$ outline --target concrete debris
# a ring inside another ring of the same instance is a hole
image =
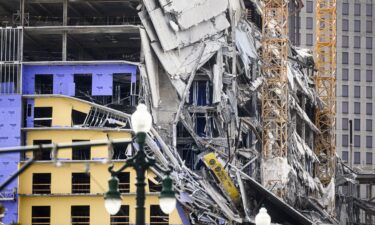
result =
[[[273,222],[281,224],[301,224],[336,223],[323,206],[334,203],[334,185],[324,188],[313,172],[315,164],[319,163],[319,157],[313,152],[315,135],[321,133],[314,123],[314,112],[323,105],[315,92],[313,76],[314,66],[312,55],[309,51],[290,46],[288,68],[289,96],[282,96],[283,100],[289,102],[288,147],[288,158],[275,157],[265,160],[262,155],[261,87],[267,81],[261,70],[262,60],[260,56],[261,42],[261,32],[254,21],[244,15],[247,9],[260,15],[263,2],[253,0],[245,11],[244,1],[208,0],[179,1],[175,0],[143,0],[144,8],[138,13],[142,22],[141,35],[145,69],[140,69],[148,83],[143,97],[151,110],[158,127],[152,130],[147,139],[149,154],[153,155],[161,166],[174,168],[173,177],[178,194],[178,199],[193,224],[239,224],[245,222],[254,223],[254,218],[261,203],[266,203],[269,212],[273,213]],[[273,93],[280,93],[281,84],[274,86]],[[304,198],[315,204],[302,204]],[[276,197],[275,191],[281,193],[282,198]],[[261,180],[273,181],[262,185]],[[279,215],[277,211],[285,212],[285,216]],[[327,202],[319,203],[323,196]],[[274,52],[274,57],[279,57],[279,52]],[[273,112],[276,117],[279,113],[276,109]],[[278,139],[270,133],[270,139]],[[165,90],[169,96],[162,95]],[[275,36],[279,31],[275,28]],[[266,76],[273,77],[274,73]]]

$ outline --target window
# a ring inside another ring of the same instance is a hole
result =
[[[372,103],[366,103],[366,115],[372,115]]]
[[[348,130],[348,118],[342,118],[342,130]]]
[[[354,102],[354,114],[360,114],[360,102]]]
[[[348,81],[349,79],[349,70],[345,68],[343,68],[342,71],[342,80],[344,81]]]
[[[360,152],[354,152],[354,164],[360,164]]]
[[[366,37],[366,49],[372,49],[372,37]]]
[[[360,98],[360,93],[361,89],[360,91],[360,86],[354,86],[354,97],[356,98]]]
[[[372,54],[366,54],[366,65],[372,65]]]
[[[51,127],[52,125],[52,107],[34,107],[34,127]]]
[[[357,69],[354,69],[354,81],[361,81],[361,70]]]
[[[89,99],[89,95],[90,97],[92,93],[92,75],[90,74],[74,74],[75,92],[75,96],[78,97],[85,99]]]
[[[361,11],[361,7],[360,3],[355,3],[354,6],[354,15],[356,16],[360,16]]]
[[[348,52],[342,52],[342,64],[348,64],[349,63]]]
[[[359,20],[355,20],[354,23],[354,31],[356,32],[360,32],[361,30],[361,21]]]
[[[309,46],[313,46],[313,35],[311,34],[306,34],[306,45]]]
[[[90,223],[90,206],[71,206],[71,225],[89,225]]]
[[[342,113],[344,114],[348,114],[348,102],[342,102]]]
[[[368,148],[372,148],[372,136],[366,136],[366,147]]]
[[[356,131],[360,131],[360,121],[361,123],[360,119],[354,119],[354,130]]]
[[[50,206],[32,206],[32,225],[45,225],[50,224],[50,217],[51,213],[50,210]]]
[[[372,97],[372,86],[366,86],[366,98],[367,98],[371,99]]]
[[[312,13],[313,11],[313,6],[314,8],[313,3],[312,1],[307,1],[306,4],[306,12],[308,13]]]
[[[129,225],[129,206],[127,205],[122,205],[119,211],[116,215],[111,215],[110,218],[110,225]]]
[[[366,21],[366,33],[372,33],[372,25],[373,27],[372,22],[370,19],[370,21]]]
[[[342,146],[344,147],[348,147],[348,135],[344,134],[343,136],[342,134]]]
[[[156,183],[150,179],[148,179],[149,189],[150,192],[161,192],[162,188],[161,182],[157,183]]]
[[[86,173],[72,173],[72,193],[90,193],[90,175]]]
[[[360,65],[361,63],[361,54],[359,53],[354,53],[354,64],[356,65]]]
[[[87,114],[76,110],[72,109],[72,126],[77,125],[83,125],[87,116]]]
[[[366,70],[366,82],[372,82],[372,70]]]
[[[354,135],[354,147],[360,147],[360,135]]]
[[[34,160],[51,160],[51,150],[41,149],[37,149],[39,150],[34,150],[33,153]],[[52,143],[51,140],[33,140],[33,145],[37,145],[50,144]]]
[[[201,106],[210,105],[212,102],[212,87],[210,81],[200,80],[198,81],[193,81],[190,91],[190,98],[189,96],[190,102],[194,105]]]
[[[33,178],[32,193],[35,194],[50,194],[51,192],[51,173],[33,173],[33,175],[32,180]]]
[[[163,213],[161,210],[159,205],[150,205],[150,225],[169,225],[169,217],[168,215]]]
[[[366,131],[372,131],[372,119],[366,119]]]
[[[313,29],[313,18],[311,17],[306,17],[306,29],[311,29],[309,30]]]
[[[360,48],[361,46],[361,38],[359,36],[355,36],[354,39],[354,48]]]
[[[342,31],[348,31],[349,29],[349,21],[347,19],[343,19],[342,22]]]
[[[371,3],[369,4],[370,3],[366,4],[366,16],[372,16],[372,4]]]
[[[119,180],[119,189],[120,193],[129,193],[130,191],[130,173],[128,172],[122,172],[118,174],[117,177]]]
[[[81,146],[79,147],[72,147],[72,160],[90,160],[91,158],[91,150],[90,146]],[[72,140],[72,142],[80,142],[89,141],[91,140]]]
[[[342,151],[342,159],[344,163],[347,163],[348,161],[348,151]]]
[[[372,163],[373,153],[371,152],[366,152],[366,164],[368,165],[372,165]]]
[[[130,146],[129,143],[124,143],[120,144],[113,144],[113,155],[112,159],[115,160],[122,160],[127,158],[127,154],[129,154],[132,152],[127,153],[128,148],[131,148],[131,144]]]
[[[342,14],[344,15],[348,15],[349,13],[349,4],[347,3],[342,3]]]
[[[349,44],[349,37],[347,36],[342,36],[342,47],[344,48],[348,48]]]
[[[35,94],[53,94],[53,75],[51,74],[36,74],[35,77]]]
[[[342,85],[342,97],[348,97],[348,85]]]

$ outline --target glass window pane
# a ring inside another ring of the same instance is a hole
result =
[[[311,34],[306,34],[306,45],[309,46],[313,46],[313,35]]]
[[[354,147],[360,147],[360,135],[354,135]]]
[[[372,103],[366,103],[366,115],[372,115]]]
[[[342,85],[342,97],[348,97],[348,91],[349,93],[348,89],[348,85]]]
[[[349,13],[349,4],[347,3],[343,3],[342,6],[342,11],[343,15],[348,15]]]
[[[361,40],[359,36],[355,36],[354,39],[354,48],[360,48],[361,46]]]
[[[344,147],[348,147],[348,135],[344,135],[346,134],[342,135],[342,146]]]
[[[368,82],[372,82],[372,70],[366,70],[366,81]]]
[[[356,131],[360,131],[360,119],[354,119],[354,130]]]
[[[366,65],[372,65],[372,54],[366,54]]]
[[[348,114],[348,102],[342,102],[342,113],[344,114]]]
[[[370,98],[371,100],[372,96],[372,86],[367,86],[366,89],[366,98]]]
[[[313,4],[313,2],[311,1],[307,1],[306,4],[306,12],[308,13],[312,13],[313,11],[313,7],[314,9]]]
[[[357,69],[355,69],[354,72],[354,81],[361,81],[361,70]]]
[[[311,17],[306,17],[306,29],[313,29],[313,18]]]
[[[354,152],[354,164],[360,164],[360,152]]]
[[[348,130],[348,125],[349,127],[348,122],[348,118],[342,118],[342,130]]]
[[[354,6],[354,15],[356,16],[360,16],[361,8],[361,7],[360,3],[355,3]]]
[[[359,53],[354,53],[354,64],[356,65],[360,65],[361,63],[361,54]]]
[[[355,20],[354,23],[354,31],[356,32],[360,32],[361,30],[361,21],[359,20]]]
[[[348,52],[342,52],[342,64],[348,64],[349,62],[348,56]]]
[[[368,49],[372,49],[372,37],[366,37],[366,48]]]
[[[366,5],[366,15],[368,16],[372,16],[372,5],[373,4],[369,3],[367,4]]]
[[[360,91],[360,86],[354,86],[354,97],[356,98],[360,98],[360,93],[361,89]]]
[[[360,103],[358,102],[354,102],[354,113],[356,114],[360,114]]]
[[[343,19],[342,24],[342,31],[348,31],[349,27],[349,21],[347,19]]]
[[[349,80],[349,70],[344,68],[342,70],[342,80],[346,81]]]
[[[372,21],[366,21],[366,32],[368,33],[372,33],[372,28],[373,24],[372,26]]]
[[[372,131],[372,119],[366,119],[366,131]]]
[[[372,148],[372,136],[366,136],[366,147],[368,148]]]
[[[372,163],[373,153],[371,152],[366,152],[366,164],[368,165],[372,165]]]
[[[344,162],[348,162],[348,151],[342,151],[342,159]]]
[[[349,37],[347,36],[342,36],[342,47],[347,48],[349,45]]]

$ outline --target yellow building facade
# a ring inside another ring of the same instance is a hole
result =
[[[31,145],[53,143],[67,143],[79,141],[89,141],[121,138],[128,139],[129,143],[117,146],[111,146],[111,154],[109,154],[108,146],[90,147],[78,147],[58,150],[57,159],[58,163],[51,158],[51,152],[35,151],[25,153],[24,161],[20,163],[21,167],[27,159],[34,157],[35,163],[19,176],[19,222],[23,224],[40,225],[44,224],[61,225],[71,224],[76,225],[98,225],[135,224],[136,186],[135,188],[136,176],[135,171],[129,167],[119,175],[119,188],[123,198],[123,204],[118,215],[110,216],[105,209],[103,195],[108,189],[108,180],[110,176],[108,169],[108,156],[112,155],[112,162],[117,169],[122,165],[126,157],[132,154],[131,140],[132,136],[129,130],[116,128],[95,128],[91,129],[72,126],[71,110],[75,110],[88,114],[92,107],[89,103],[71,98],[60,97],[39,98],[35,96],[34,103],[34,109],[39,107],[52,108],[52,116],[49,120],[52,127],[37,127],[24,129],[26,144]],[[160,186],[154,174],[150,170],[146,177],[146,223],[152,225],[183,224],[179,210],[175,210],[169,215],[162,214],[159,205],[159,197]]]

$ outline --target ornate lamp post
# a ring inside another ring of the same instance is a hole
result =
[[[132,127],[136,135],[136,142],[139,146],[139,151],[132,157],[126,160],[123,166],[119,170],[115,171],[113,169],[113,165],[108,169],[111,174],[111,177],[108,182],[109,186],[109,191],[104,195],[106,209],[109,214],[113,215],[117,214],[121,207],[121,195],[118,188],[119,181],[117,177],[117,174],[129,167],[133,167],[136,172],[136,189],[136,225],[145,225],[145,171],[151,167],[156,167],[166,173],[166,177],[163,179],[162,190],[159,197],[161,210],[166,214],[170,214],[175,207],[176,203],[175,193],[173,190],[173,182],[169,175],[171,171],[165,171],[156,164],[154,159],[147,156],[144,151],[144,146],[146,135],[150,130],[152,125],[152,118],[145,104],[139,104],[136,111],[132,114],[131,119]]]

